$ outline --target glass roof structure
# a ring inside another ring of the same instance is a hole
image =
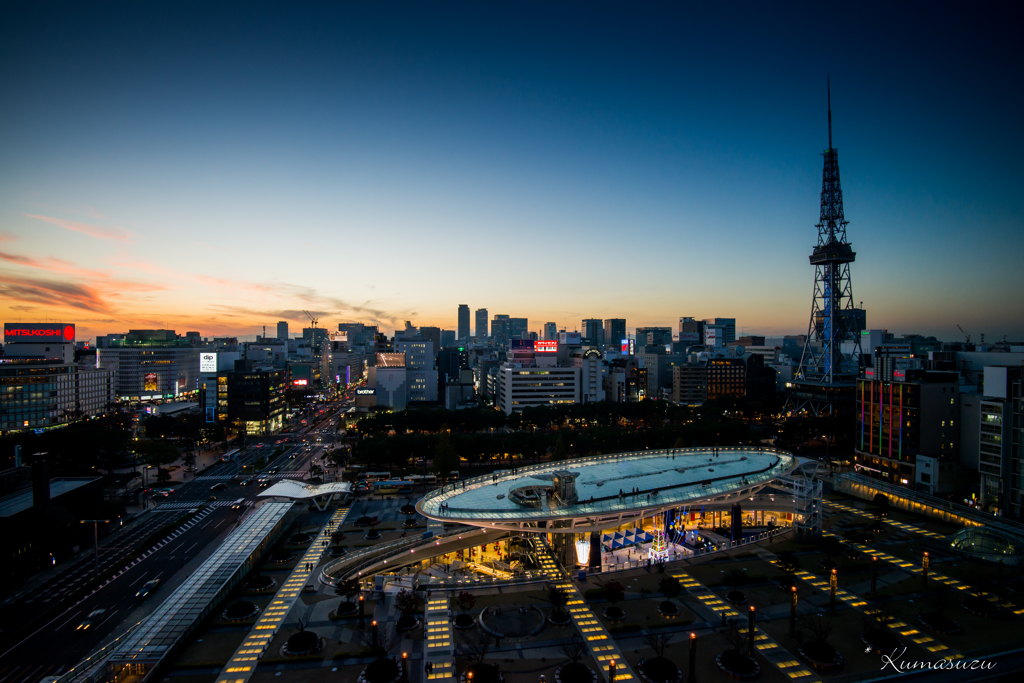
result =
[[[504,523],[606,516],[643,510],[684,506],[765,485],[792,472],[800,464],[793,454],[773,449],[680,449],[613,454],[548,463],[517,469],[515,476],[510,470],[457,482],[431,492],[417,504],[418,511],[430,518],[471,524],[497,522]],[[550,487],[558,471],[575,473],[576,501],[564,503],[551,496],[545,498],[535,507],[520,506],[509,495],[522,487]]]
[[[257,552],[268,547],[270,537],[283,528],[286,517],[294,503],[266,503],[249,516],[192,575],[187,578],[111,655],[110,662],[159,661],[195,628],[224,594],[240,579],[242,571]]]
[[[319,484],[305,484],[289,479],[284,479],[258,494],[261,497],[284,497],[298,500],[312,498],[324,495],[349,493],[351,489],[351,482],[331,482]]]

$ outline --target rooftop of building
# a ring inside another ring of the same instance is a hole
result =
[[[431,518],[472,523],[484,521],[506,522],[608,515],[635,510],[688,505],[767,482],[791,473],[798,465],[797,457],[783,451],[758,449],[712,449],[708,448],[613,454],[540,465],[499,473],[496,480],[489,475],[450,485],[426,495],[417,506],[422,514]],[[575,474],[576,502],[564,502],[542,496],[535,506],[523,507],[522,496],[512,496],[513,492],[531,487],[549,488],[557,470],[568,470]],[[632,496],[634,488],[641,493]]]
[[[33,505],[33,489],[29,487],[0,499],[0,517],[10,517],[30,509]],[[94,482],[99,481],[100,477],[83,477],[79,478],[59,478],[51,479],[49,483],[51,500]]]

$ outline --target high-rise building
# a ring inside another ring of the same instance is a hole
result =
[[[636,329],[636,346],[641,349],[646,346],[666,346],[672,343],[672,331],[670,327],[641,327]]]
[[[581,333],[584,340],[589,340],[589,344],[603,348],[605,343],[604,326],[603,320],[599,319],[584,319],[581,323]]]
[[[479,341],[487,340],[488,335],[488,310],[485,308],[480,308],[475,311],[475,335]]]
[[[419,336],[432,342],[435,353],[441,348],[441,329],[436,327],[419,327]]]
[[[441,347],[447,347],[454,346],[456,342],[456,332],[453,330],[441,330]]]
[[[703,344],[704,342],[704,326],[705,324],[703,320],[696,320],[692,317],[681,317],[679,320],[679,342],[685,346]]]
[[[471,335],[470,326],[470,310],[468,304],[460,304],[458,307],[458,321],[457,328],[458,338],[460,341],[469,339]]]
[[[396,340],[395,345],[396,352],[405,356],[405,362],[408,391],[407,398],[409,402],[438,400],[437,388],[438,384],[433,342],[422,339]]]
[[[544,324],[543,337],[546,340],[556,340],[558,332],[557,328],[557,324],[553,322],[548,322]]]
[[[604,322],[604,346],[618,348],[622,340],[626,338],[626,319],[606,319]]]
[[[289,326],[287,321],[279,321],[277,324],[277,339],[284,340],[288,340],[289,330]]]
[[[529,339],[528,318],[509,318],[509,335],[510,339]]]
[[[510,320],[510,316],[503,314],[496,314],[491,322],[491,338],[494,344],[500,347],[506,347],[511,337]]]
[[[97,349],[97,366],[110,370],[114,374],[117,396],[122,400],[132,401],[165,399],[198,391],[200,350],[171,330],[131,330],[121,339],[108,339],[103,347]]]
[[[705,327],[713,326],[720,329],[723,334],[718,345],[724,346],[733,343],[736,338],[736,325],[735,318],[716,318],[705,319]]]

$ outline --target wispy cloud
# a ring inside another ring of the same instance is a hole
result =
[[[110,313],[108,306],[99,293],[89,286],[66,282],[22,277],[0,272],[0,298],[52,307],[63,308],[68,307],[96,312]]]
[[[9,242],[13,242],[19,240],[20,238],[19,236],[8,233],[0,233],[0,243]]]
[[[23,214],[28,217],[50,223],[67,230],[82,233],[94,238],[124,242],[131,241],[133,235],[123,228],[116,226],[99,226],[58,218],[33,214]]]

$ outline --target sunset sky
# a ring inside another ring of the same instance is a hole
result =
[[[379,324],[389,332],[405,321],[455,330],[457,304],[528,318],[533,331],[549,320],[575,330],[582,318],[626,317],[629,325],[675,325],[681,315],[735,317],[738,332],[778,335],[807,332],[813,273],[807,259],[816,238],[826,122],[826,75],[831,74],[834,144],[838,148],[849,234],[858,258],[852,269],[855,300],[864,302],[869,327],[958,339],[957,325],[989,339],[1024,339],[1024,172],[1020,161],[1023,51],[1013,4],[943,9],[933,3],[834,7],[741,3],[722,9],[676,9],[676,4],[374,2],[259,6],[247,3],[28,3],[6,8],[0,26],[0,310],[4,322],[77,322],[79,340],[138,327],[252,336],[284,319],[298,332],[309,309],[328,329],[348,320]]]

